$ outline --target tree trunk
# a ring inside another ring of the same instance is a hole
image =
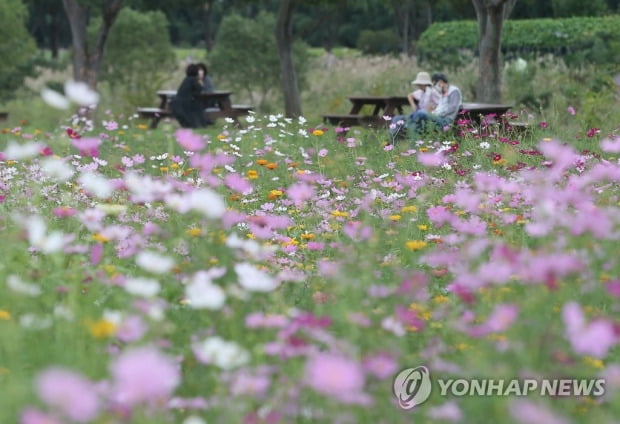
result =
[[[292,21],[296,0],[280,0],[275,32],[280,62],[281,77],[285,107],[285,116],[294,118],[301,116],[301,109],[299,89],[295,69],[293,63],[293,48]]]
[[[213,0],[208,0],[205,4],[203,11],[203,30],[205,41],[205,46],[207,53],[213,49],[214,45],[214,40],[212,34],[211,23],[211,19],[213,7]]]
[[[88,43],[87,30],[90,12],[89,7],[83,5],[77,0],[63,0],[63,5],[69,21],[72,35],[73,59],[73,72],[74,80],[86,82],[94,90],[97,85],[101,61],[104,53],[109,31],[122,7],[123,0],[106,0],[103,5],[102,16],[102,24],[98,31],[94,45],[89,47]]]
[[[501,84],[502,79],[501,56],[501,38],[504,20],[508,15],[514,6],[517,0],[472,0],[476,13],[478,23],[479,35],[479,75],[476,93],[476,101],[488,103],[500,103],[502,99]]]

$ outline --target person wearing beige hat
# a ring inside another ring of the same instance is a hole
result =
[[[417,74],[416,79],[412,81],[412,84],[416,86],[416,90],[408,94],[408,99],[414,113],[418,110],[423,110],[429,113],[433,111],[439,102],[440,96],[438,92],[432,88],[433,84],[429,75],[427,72],[422,71]]]
[[[433,89],[433,82],[427,72],[421,71],[412,82],[418,89],[408,94],[408,100],[412,108],[412,113],[408,115],[397,115],[393,117],[389,126],[389,132],[393,138],[402,133],[402,129],[407,127],[408,116],[412,116],[417,112],[421,111],[425,113],[433,113],[441,98],[440,94],[437,90]]]

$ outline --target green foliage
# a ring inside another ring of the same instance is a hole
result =
[[[101,70],[101,79],[108,82],[118,98],[122,99],[127,105],[133,107],[152,103],[153,94],[176,68],[175,54],[170,41],[167,28],[168,22],[164,14],[158,11],[146,12],[138,12],[126,7],[120,13],[118,18],[111,30]]]
[[[264,108],[267,97],[280,87],[280,64],[274,32],[275,24],[275,18],[272,14],[261,12],[252,20],[235,14],[225,17],[219,29],[215,48],[209,55],[209,63],[213,79],[217,87],[224,87],[234,90],[239,90],[247,94],[260,108]],[[293,51],[295,68],[300,88],[305,85],[308,59],[308,48],[303,42],[296,42]],[[259,97],[258,101],[253,97],[256,92]]]
[[[3,0],[0,4],[0,56],[3,60],[0,60],[0,102],[5,101],[11,98],[17,88],[21,86],[24,77],[32,73],[34,56],[36,49],[33,37],[27,32],[26,26],[27,16],[27,11],[21,0]]]
[[[552,0],[553,15],[558,18],[563,17],[588,16],[602,16],[608,13],[608,7],[605,0],[590,0],[586,1],[582,0]]]
[[[384,30],[365,30],[361,31],[357,41],[357,48],[365,54],[373,55],[380,54],[398,53],[400,49],[399,43],[399,39],[392,29],[386,29]]]
[[[502,48],[504,53],[525,56],[553,53],[564,58],[569,65],[588,63],[609,64],[620,63],[620,16],[608,16],[597,18],[592,17],[556,19],[509,20],[505,22],[502,38]],[[460,66],[464,63],[462,51],[476,52],[478,40],[478,29],[476,21],[452,21],[434,24],[422,34],[418,43],[418,52],[419,60],[439,66]]]

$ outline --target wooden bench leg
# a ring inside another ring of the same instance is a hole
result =
[[[150,129],[156,129],[158,125],[160,120],[161,120],[161,116],[154,116],[152,120],[150,125]]]

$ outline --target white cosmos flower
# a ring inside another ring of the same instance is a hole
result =
[[[87,191],[91,193],[95,196],[103,199],[107,198],[111,196],[114,190],[112,185],[106,177],[96,173],[88,172],[82,174],[79,178],[79,182]]]
[[[188,201],[191,210],[202,212],[206,217],[214,219],[222,217],[226,211],[226,207],[223,198],[215,192],[206,188],[195,190],[188,194]]]
[[[33,297],[38,296],[42,293],[40,286],[33,283],[27,283],[21,280],[20,276],[14,275],[9,275],[7,279],[7,286],[15,292],[29,296]]]
[[[32,216],[25,219],[20,217],[15,220],[27,231],[30,245],[45,254],[52,253],[61,250],[64,245],[64,235],[62,232],[56,231],[47,234],[47,228],[45,223],[41,217],[37,216]]]
[[[42,89],[41,94],[43,101],[53,108],[64,110],[68,109],[70,105],[70,101],[63,95],[54,90],[50,89],[46,87]]]
[[[53,179],[57,181],[62,182],[69,180],[73,176],[75,172],[72,166],[61,159],[49,157],[41,161],[41,165],[43,172]]]
[[[146,251],[142,251],[137,255],[136,260],[137,265],[143,269],[152,273],[161,274],[169,272],[174,266],[174,260],[168,256],[164,256],[154,252]]]
[[[230,370],[244,365],[249,362],[250,356],[248,352],[232,341],[227,341],[217,336],[213,336],[199,343],[194,344],[193,348],[197,359],[202,363],[215,365],[224,370]]]
[[[42,142],[31,142],[23,144],[20,144],[12,140],[8,142],[8,143],[6,148],[4,152],[6,159],[11,160],[19,160],[26,159],[37,156],[39,153],[45,146]]]
[[[160,290],[160,283],[154,279],[137,277],[135,278],[130,278],[125,281],[124,287],[127,292],[133,295],[148,298],[156,296]]]
[[[204,271],[199,271],[194,276],[191,282],[186,287],[185,293],[189,306],[195,309],[204,309],[217,310],[222,308],[225,302],[226,296],[225,292],[220,286],[213,284],[209,275]]]
[[[91,89],[85,82],[79,81],[68,80],[64,86],[65,93],[68,98],[75,103],[81,106],[89,106],[96,105],[99,101],[99,94]]]
[[[264,271],[260,270],[253,265],[248,263],[240,263],[235,264],[234,268],[239,278],[239,284],[245,289],[251,291],[267,292],[272,291],[278,287],[279,283],[266,273]]]

